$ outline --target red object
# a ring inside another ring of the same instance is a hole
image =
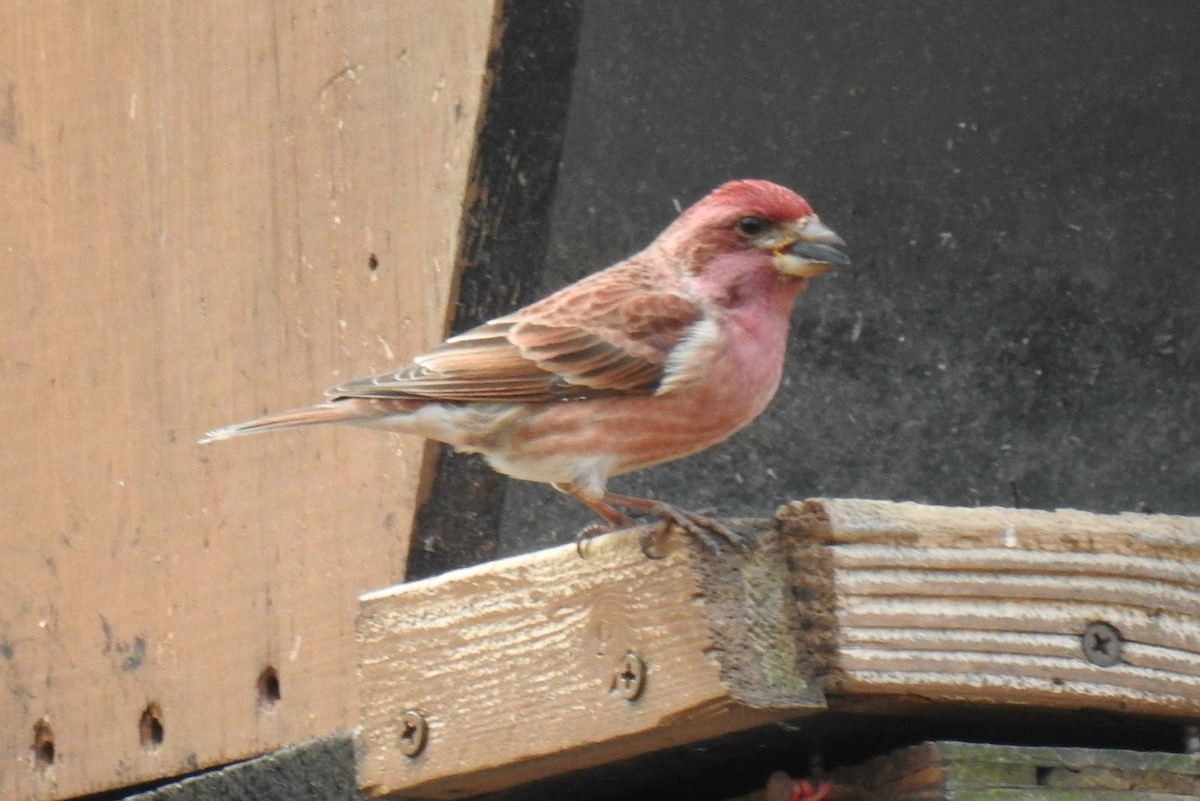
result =
[[[827,780],[819,782],[815,787],[810,781],[798,779],[795,783],[788,801],[821,801],[831,798],[831,793],[833,789],[833,783]]]

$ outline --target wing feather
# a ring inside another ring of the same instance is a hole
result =
[[[672,351],[703,316],[699,305],[678,293],[654,290],[644,271],[626,265],[626,274],[617,276],[615,268],[594,275],[527,308],[457,335],[418,357],[405,369],[350,381],[327,392],[332,397],[371,397],[423,399],[453,402],[544,402],[622,394],[652,394],[662,385]]]

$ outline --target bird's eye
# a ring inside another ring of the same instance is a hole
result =
[[[736,230],[741,234],[745,236],[754,236],[762,232],[766,225],[762,219],[756,216],[744,216],[738,220],[735,226]]]

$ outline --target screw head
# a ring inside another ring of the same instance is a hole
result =
[[[1086,626],[1081,636],[1081,643],[1083,652],[1088,661],[1100,667],[1112,667],[1122,662],[1123,641],[1117,628],[1104,621],[1093,621]]]
[[[410,758],[415,757],[423,751],[428,739],[428,723],[422,714],[415,710],[407,710],[402,715],[400,719],[399,749],[401,753]]]
[[[635,653],[630,651],[623,656],[616,670],[613,683],[613,690],[620,696],[630,701],[637,699],[641,694],[645,683],[646,671],[645,662]]]

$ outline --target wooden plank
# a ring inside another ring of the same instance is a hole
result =
[[[360,592],[400,580],[425,448],[421,441],[357,431],[315,430],[198,448],[197,436],[213,425],[311,401],[337,380],[392,365],[440,338],[451,292],[459,228],[494,12],[493,2],[426,3],[419,0],[177,3],[57,1],[0,5],[0,250],[6,263],[0,365],[8,411],[0,425],[0,553],[0,798],[61,798],[204,768],[355,724],[353,617]]]
[[[784,507],[773,524],[760,521],[757,545],[749,554],[714,554],[676,546],[663,561],[647,561],[637,549],[634,531],[598,538],[583,560],[568,546],[365,595],[359,619],[361,692],[364,708],[359,740],[360,782],[369,793],[444,798],[480,793],[761,723],[778,716],[821,708],[823,687],[830,708],[881,709],[971,703],[1136,713],[1184,721],[1200,718],[1200,621],[1195,610],[1200,591],[1200,520],[1180,517],[944,508],[855,500],[816,500]],[[646,693],[634,703],[615,697],[614,664],[632,650],[651,668]],[[1089,661],[1081,636],[1086,624],[1105,620],[1119,631],[1121,651],[1109,666]],[[430,744],[415,758],[403,753],[406,710],[427,720]],[[1108,594],[1087,590],[1094,575],[1106,577]]]
[[[822,707],[816,686],[801,679],[811,673],[812,655],[796,648],[791,634],[801,623],[790,594],[781,594],[788,566],[773,534],[752,554],[735,554],[716,561],[692,549],[676,548],[662,561],[647,560],[632,531],[591,540],[584,559],[570,545],[455,572],[363,596],[358,624],[363,716],[357,742],[360,784],[371,796],[394,793],[437,798],[464,797],[772,721]],[[428,723],[428,745],[414,759],[403,752],[406,710],[417,710]],[[631,654],[645,669],[644,687],[635,695],[622,692],[622,662]]]
[[[834,706],[840,696],[852,700],[858,709],[869,708],[872,697],[887,707],[903,696],[966,702],[1036,704],[1048,707],[1102,709],[1190,719],[1200,718],[1200,519],[1159,515],[1099,515],[1070,510],[1052,512],[995,508],[964,509],[856,500],[816,500],[790,506],[783,516],[797,536],[814,538],[828,546],[836,604],[837,668],[824,684]],[[1088,624],[1099,620],[1111,625],[1121,638],[1119,664],[1103,666],[1087,659],[1081,638]]]
[[[836,801],[999,801],[1023,799],[1030,801],[1179,801],[1200,797],[1200,755],[1129,751],[1113,749],[1029,747],[934,741],[907,748],[834,771],[827,778],[834,783]]]

